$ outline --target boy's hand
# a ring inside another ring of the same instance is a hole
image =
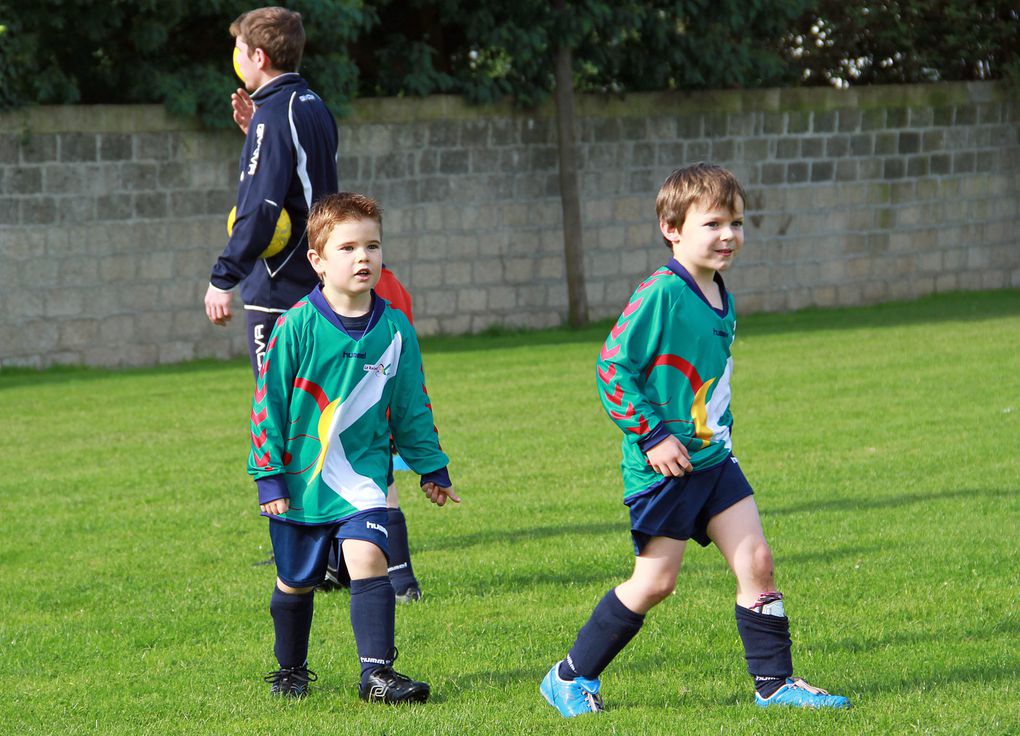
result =
[[[646,456],[649,464],[655,472],[667,477],[680,477],[693,470],[687,449],[675,436],[671,435],[647,451]]]
[[[205,310],[208,318],[212,323],[220,326],[224,326],[229,322],[232,317],[232,307],[231,309],[232,295],[230,292],[224,292],[216,289],[210,284],[207,290],[204,301],[205,305]]]
[[[231,96],[231,104],[233,111],[233,120],[245,135],[247,134],[249,125],[254,111],[254,106],[248,93],[242,88],[238,88]]]
[[[279,498],[259,506],[262,512],[274,515],[281,515],[285,513],[289,510],[289,498]]]
[[[458,504],[461,500],[456,494],[452,486],[448,488],[444,488],[434,483],[429,482],[422,485],[422,490],[429,499],[432,502],[438,506],[443,506],[448,499]]]

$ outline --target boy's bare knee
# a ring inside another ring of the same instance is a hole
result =
[[[308,587],[295,588],[288,585],[278,578],[277,577],[276,586],[281,592],[293,595],[302,595],[314,590],[314,586]]]
[[[642,581],[642,588],[645,595],[648,600],[657,603],[669,597],[675,589],[676,583],[676,577],[660,577]]]
[[[763,580],[772,580],[774,573],[774,562],[771,550],[769,545],[763,541],[755,547],[752,556],[752,571],[756,579]]]

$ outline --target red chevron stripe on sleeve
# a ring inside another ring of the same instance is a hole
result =
[[[608,343],[605,343],[600,353],[601,360],[607,361],[613,358],[619,353],[620,349],[619,345],[609,348]]]
[[[644,298],[638,298],[628,304],[626,308],[623,311],[622,316],[627,317],[631,316],[640,306]]]
[[[624,394],[622,386],[618,384],[611,395],[608,391],[604,391],[604,394],[607,400],[617,405],[622,405],[622,399]]]
[[[596,366],[598,377],[604,383],[608,385],[616,374],[616,364],[609,364],[609,368],[604,371],[600,365]]]

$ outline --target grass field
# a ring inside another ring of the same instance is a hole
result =
[[[356,700],[357,666],[345,592],[318,595],[309,661],[320,678],[311,698],[297,703],[271,700],[260,675],[275,668],[268,604],[274,569],[254,564],[268,557],[268,534],[244,469],[251,378],[242,361],[115,372],[70,369],[0,372],[0,733],[7,734],[741,734],[1017,734],[1020,726],[1020,291],[952,295],[872,308],[747,317],[739,323],[734,381],[735,449],[755,490],[792,621],[796,670],[815,684],[851,697],[857,707],[844,714],[756,710],[733,617],[733,581],[717,551],[691,545],[676,593],[651,613],[643,631],[602,677],[607,713],[565,722],[541,699],[536,686],[550,665],[565,653],[599,597],[629,574],[632,559],[618,468],[618,436],[594,396],[594,360],[607,326],[582,331],[425,340],[426,369],[440,432],[463,505],[438,509],[426,503],[410,474],[399,474],[416,568],[426,599],[397,611],[398,669],[432,682],[434,698],[426,707],[385,708]]]

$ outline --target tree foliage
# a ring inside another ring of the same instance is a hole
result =
[[[308,38],[302,73],[339,114],[355,96],[459,94],[479,103],[510,96],[523,106],[539,103],[553,90],[553,55],[562,42],[572,47],[576,89],[612,93],[647,90],[724,88],[800,84],[860,84],[938,80],[1020,78],[1020,18],[1015,0],[880,0],[870,3],[812,0],[567,0],[565,14],[557,14],[550,0],[294,0],[287,5],[303,14]],[[231,72],[229,22],[257,4],[247,0],[0,0],[0,108],[29,103],[165,103],[172,112],[200,116],[209,125],[231,125],[225,101],[238,82]]]
[[[949,80],[1020,79],[1020,6],[1013,0],[884,0],[868,3],[856,3],[839,0],[814,0],[809,10],[800,17],[785,44],[785,56],[800,72],[802,83],[842,86],[861,84],[904,83]]]

